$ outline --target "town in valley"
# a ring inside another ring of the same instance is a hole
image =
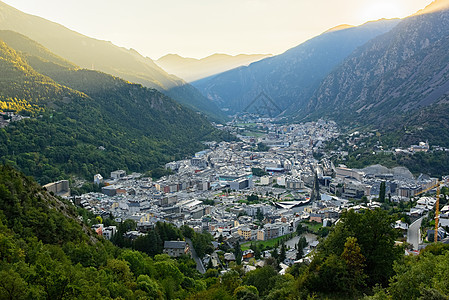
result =
[[[325,237],[331,227],[338,221],[342,211],[381,208],[386,204],[399,210],[401,218],[391,225],[403,232],[402,239],[397,243],[407,243],[407,253],[416,254],[425,244],[426,240],[433,241],[434,232],[424,226],[436,202],[436,197],[426,193],[433,192],[440,183],[438,179],[422,174],[416,177],[405,167],[386,168],[380,165],[374,165],[361,169],[352,169],[342,164],[335,166],[331,157],[343,158],[348,155],[347,151],[327,148],[328,143],[342,136],[336,122],[321,120],[306,123],[285,125],[273,119],[249,115],[224,125],[217,125],[220,129],[232,132],[238,139],[233,142],[208,142],[205,149],[186,159],[165,164],[169,174],[156,180],[137,173],[128,174],[123,170],[117,170],[108,174],[96,174],[92,180],[102,190],[71,197],[67,180],[45,185],[49,191],[66,196],[75,204],[103,218],[112,218],[118,223],[128,220],[133,220],[137,226],[123,235],[130,241],[144,235],[159,222],[167,222],[179,227],[186,225],[199,233],[208,233],[213,239],[214,252],[194,256],[198,270],[204,273],[207,266],[220,267],[225,270],[242,259],[246,271],[253,270],[258,264],[262,265],[267,257],[283,252],[284,259],[280,266],[280,274],[284,273],[289,266],[310,259],[308,255],[319,243],[320,237]],[[178,241],[164,241],[164,252],[173,257],[194,253],[192,242]],[[445,227],[449,226],[449,206],[443,206],[439,218],[438,238],[447,242]],[[117,233],[117,225],[106,226],[100,223],[91,226],[99,234],[110,240]],[[394,149],[403,152],[431,151],[427,143],[423,142],[408,149]],[[236,259],[235,250],[236,245],[241,248],[241,257]],[[348,144],[353,143],[356,132],[348,135]],[[441,182],[445,186],[449,179],[446,175]]]

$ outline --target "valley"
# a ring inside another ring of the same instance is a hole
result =
[[[447,273],[449,258],[449,0],[409,1],[373,1],[312,3],[297,1],[211,1],[202,4],[178,0],[124,3],[104,2],[51,4],[51,0],[41,2],[0,0],[0,277],[0,299],[209,299],[284,300],[317,299],[448,299]],[[379,10],[384,19],[367,18]]]

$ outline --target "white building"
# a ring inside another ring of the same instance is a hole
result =
[[[103,178],[101,174],[98,174],[94,175],[94,183],[98,185],[99,185],[103,182]]]
[[[122,170],[118,170],[111,172],[111,178],[114,179],[118,179],[126,176],[126,171]]]
[[[116,226],[110,226],[103,228],[102,235],[103,233],[103,237],[109,240],[113,237],[112,236],[116,233]]]
[[[272,177],[267,175],[263,176],[260,179],[260,184],[263,185],[269,185],[272,181]]]

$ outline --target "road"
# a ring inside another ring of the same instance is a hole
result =
[[[206,270],[201,260],[196,253],[195,249],[194,249],[192,241],[188,238],[185,238],[187,242],[189,245],[192,257],[195,261],[196,263],[197,269],[201,274],[205,274],[206,272]]]
[[[298,243],[300,236],[296,236],[291,239],[285,242],[285,245],[290,247],[290,248],[294,249],[296,244]],[[315,241],[317,240],[317,236],[313,234],[307,233],[306,233],[301,236],[303,236],[307,239],[306,240],[309,244],[313,241]]]
[[[424,217],[425,216],[423,216],[411,224],[407,232],[407,242],[412,245],[414,250],[418,250],[419,245],[421,242],[421,233],[420,229],[422,221]]]
[[[294,260],[296,260],[296,254],[297,250],[295,248],[299,240],[300,236],[296,236],[291,239],[285,242],[285,244],[286,246],[291,248],[287,253],[287,258]],[[312,242],[317,240],[317,236],[313,234],[309,233],[305,233],[305,234],[300,235],[305,237],[307,242],[310,244]],[[306,250],[305,253],[307,253]]]

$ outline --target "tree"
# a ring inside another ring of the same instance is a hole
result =
[[[298,260],[302,259],[304,255],[304,251],[303,248],[298,248],[297,251],[296,256],[296,260]]]
[[[286,258],[286,247],[284,243],[282,243],[280,252],[279,257],[279,263],[284,262],[284,261]]]
[[[256,259],[260,259],[261,255],[261,251],[260,248],[257,243],[255,244],[251,243],[250,248],[250,249],[254,251],[254,255]]]
[[[234,290],[240,286],[242,282],[242,280],[239,275],[237,271],[233,270],[231,270],[227,272],[221,277],[221,281],[223,286],[230,294],[234,293]]]
[[[208,262],[207,269],[212,269],[213,268],[212,259],[210,258]]]
[[[237,265],[240,265],[242,260],[242,252],[239,241],[236,241],[234,245],[234,253],[236,260]]]
[[[259,196],[255,194],[252,194],[247,196],[247,201],[250,202],[257,202],[259,200]]]
[[[192,239],[195,233],[193,229],[190,226],[186,225],[182,225],[180,228],[181,234],[185,237]]]
[[[351,210],[343,212],[339,222],[335,226],[333,230],[323,242],[319,244],[318,249],[321,256],[326,256],[334,254],[340,257],[344,250],[348,236],[356,238],[361,250],[361,254],[365,257],[365,266],[364,270],[367,276],[367,283],[371,286],[378,284],[386,285],[389,279],[393,274],[393,262],[402,256],[403,249],[395,245],[395,241],[400,233],[390,225],[394,223],[395,218],[379,208],[374,210],[362,210],[358,213]]]
[[[151,278],[147,275],[139,275],[136,282],[137,282],[137,288],[141,290],[145,291],[150,299],[163,299],[163,295],[161,291],[159,286],[155,280]]]
[[[140,251],[147,253],[150,256],[154,256],[158,254],[161,254],[163,250],[163,242],[162,240],[155,230],[150,230],[146,235],[138,237],[134,242],[134,249]]]
[[[0,283],[0,299],[25,299],[27,290],[27,283],[22,279],[18,273],[13,270],[7,270],[9,271],[2,270],[0,273],[1,278]]]
[[[345,261],[348,269],[349,275],[349,284],[350,290],[354,293],[360,288],[364,286],[365,284],[366,275],[364,273],[365,261],[365,257],[361,254],[361,250],[359,246],[355,237],[347,237],[343,252],[340,257]]]
[[[303,236],[301,237],[300,237],[296,246],[297,250],[296,257],[297,260],[301,259],[304,255],[304,250],[303,250],[308,244],[308,243],[305,237]]]
[[[435,255],[430,252],[425,252],[416,257],[408,257],[401,263],[395,264],[395,274],[390,281],[390,285],[387,289],[393,299],[446,299],[449,294],[449,288],[447,284],[447,271],[449,267],[449,252],[445,251],[442,255]]]
[[[253,286],[249,286],[243,285],[245,286],[241,286],[235,289],[234,294],[234,295],[237,299],[248,300],[258,300],[259,298],[259,294],[257,288]]]
[[[195,233],[193,238],[192,241],[197,254],[200,258],[202,258],[207,254],[211,254],[214,250],[214,249],[212,245],[213,238],[209,233],[205,232],[203,233]]]
[[[311,195],[311,201],[317,201],[321,200],[320,190],[318,176],[316,171],[315,170],[314,179]]]
[[[305,231],[306,233],[307,228],[302,226],[302,225],[300,222],[297,226],[296,231],[297,235],[300,235],[304,233]]]
[[[244,278],[244,285],[250,285],[256,287],[259,292],[260,296],[262,297],[269,293],[269,292],[274,286],[276,277],[280,276],[276,270],[276,269],[269,265],[263,267],[247,273]]]
[[[262,169],[260,168],[251,168],[252,174],[255,176],[261,177],[267,175],[269,174]]]
[[[383,203],[385,202],[386,190],[386,185],[385,181],[382,181],[380,185],[379,198],[379,202]]]

